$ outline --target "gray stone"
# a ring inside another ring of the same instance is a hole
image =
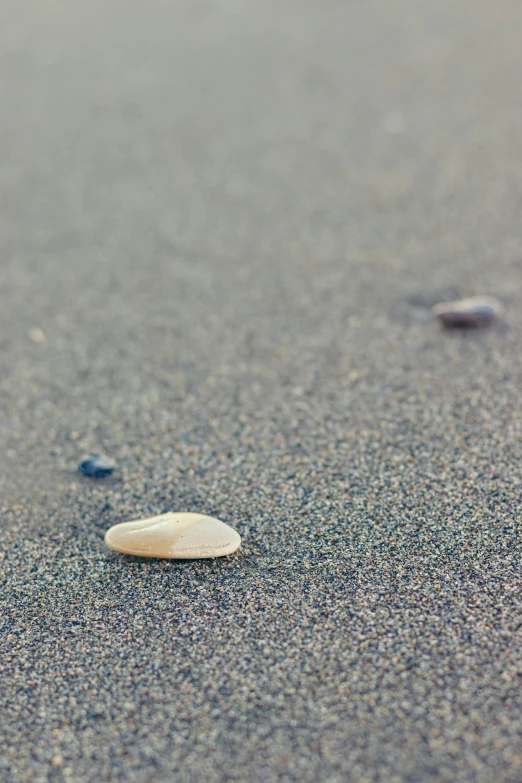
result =
[[[460,327],[481,327],[489,325],[494,320],[502,315],[503,311],[501,303],[493,297],[475,296],[462,299],[440,303],[433,307],[433,311],[443,326],[451,328]]]

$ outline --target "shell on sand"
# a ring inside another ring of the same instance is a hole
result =
[[[178,513],[169,512],[158,516],[114,525],[105,533],[105,544],[116,551],[136,556],[160,558],[185,559],[212,558],[230,554],[237,550],[241,542],[239,534],[229,526],[218,519],[203,514],[182,512]]]

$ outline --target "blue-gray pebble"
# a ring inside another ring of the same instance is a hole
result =
[[[85,456],[81,461],[78,467],[78,470],[85,475],[96,478],[101,478],[109,475],[113,473],[117,466],[114,460],[104,455],[96,454],[91,453]]]

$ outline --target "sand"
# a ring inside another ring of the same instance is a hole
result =
[[[5,0],[1,13],[2,144],[0,234],[0,625],[1,694],[0,779],[3,783],[225,783],[519,783],[522,779],[520,534],[522,401],[521,101],[521,6],[514,1],[316,2],[309,0],[227,0],[29,3]],[[111,553],[102,538],[112,524],[171,511],[208,513],[238,529],[243,547],[229,558],[199,562],[142,560]],[[506,305],[506,320],[485,331],[445,333],[430,312],[437,301],[475,294],[495,295]],[[76,465],[85,452],[103,452],[116,459],[121,473],[99,481],[79,475]]]

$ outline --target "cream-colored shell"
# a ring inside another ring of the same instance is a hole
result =
[[[146,557],[182,559],[213,558],[230,554],[238,549],[242,540],[238,533],[222,521],[206,515],[194,513],[175,513],[171,512],[150,518],[122,523],[113,526],[105,533],[105,543],[111,548],[119,552],[132,555]]]

